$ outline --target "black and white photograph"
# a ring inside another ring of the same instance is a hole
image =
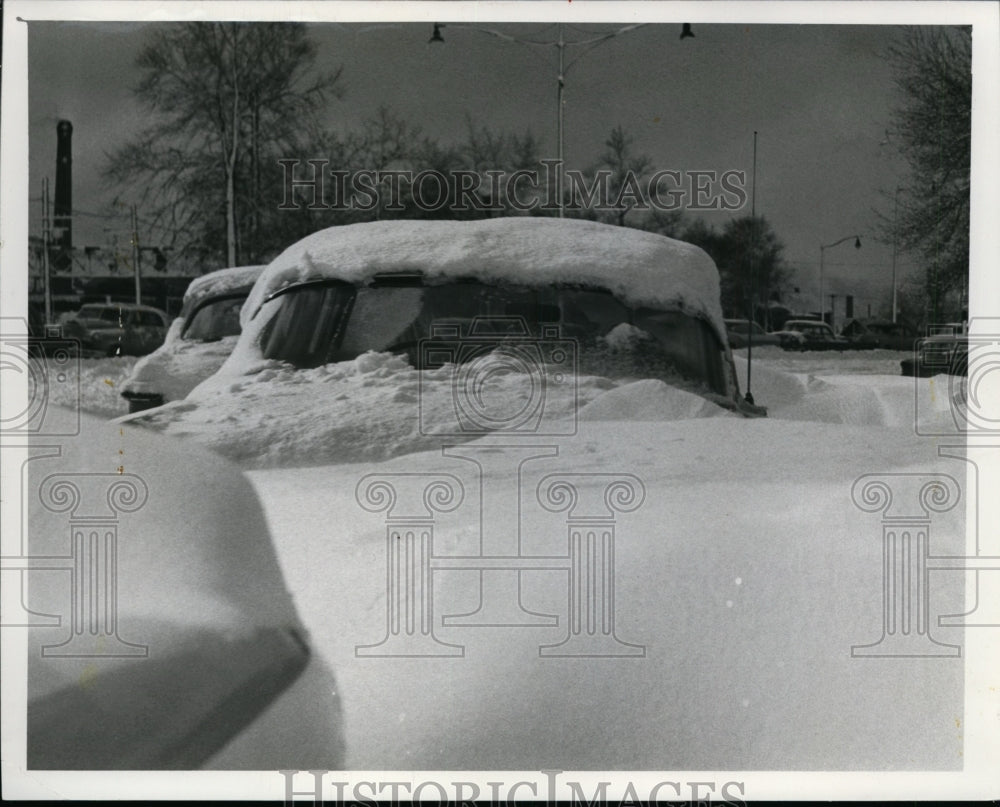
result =
[[[1000,503],[1000,247],[995,189],[1000,178],[1000,6],[985,3],[355,2],[9,2],[4,4],[0,240],[2,752],[5,798],[209,798],[331,802],[567,800],[575,804],[745,803],[762,798],[998,798],[1000,740]]]

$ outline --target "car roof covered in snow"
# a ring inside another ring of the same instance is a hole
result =
[[[208,273],[193,279],[186,289],[184,296],[184,303],[189,303],[197,298],[201,298],[211,295],[221,294],[252,286],[265,268],[265,265],[249,265],[222,269]]]
[[[431,280],[459,277],[526,285],[585,284],[606,288],[628,304],[681,310],[704,316],[724,341],[725,335],[720,302],[719,276],[713,260],[698,247],[653,233],[588,221],[529,217],[511,217],[467,222],[445,221],[382,221],[334,227],[314,233],[286,249],[266,269],[243,309],[244,327],[271,295],[294,284],[323,279],[335,279],[361,284],[384,272],[419,272]]]

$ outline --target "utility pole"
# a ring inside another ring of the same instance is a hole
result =
[[[753,169],[751,207],[751,242],[749,272],[747,345],[747,389],[744,397],[748,404],[754,405],[754,400],[751,389],[753,327],[755,322],[754,313],[754,284],[756,249],[756,185],[757,141],[758,133],[755,129],[753,136]]]
[[[557,79],[557,98],[558,116],[557,129],[558,151],[558,172],[556,185],[559,203],[558,217],[563,219],[565,202],[563,195],[564,173],[564,125],[563,112],[565,78],[564,55],[566,44],[564,38],[564,28],[562,23],[559,23],[559,39],[557,45],[558,49],[559,63]]]
[[[892,323],[897,323],[897,292],[896,271],[897,249],[898,197],[901,188],[898,185],[895,190],[894,201],[893,236],[892,251],[892,268],[891,272],[892,292]]]
[[[49,213],[48,184],[48,177],[42,179],[42,226],[44,294],[45,325],[52,323],[52,309],[50,267],[50,243],[51,239]]]
[[[824,256],[825,250],[834,247],[851,239],[855,239],[855,249],[861,249],[860,235],[854,235],[852,236],[846,236],[830,244],[820,246],[819,298],[820,304],[820,319],[825,322],[825,300],[823,292],[824,290]]]
[[[137,210],[135,205],[131,206],[131,239],[133,264],[135,283],[135,300],[136,304],[141,304],[141,276],[139,260],[140,253],[139,248],[137,226]]]

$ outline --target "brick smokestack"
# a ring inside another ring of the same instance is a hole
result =
[[[72,122],[64,119],[57,123],[57,158],[53,217],[54,235],[54,245],[57,251],[56,268],[63,269],[68,268],[71,262],[72,236]]]

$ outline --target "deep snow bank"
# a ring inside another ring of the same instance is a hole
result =
[[[492,418],[502,426],[504,417],[530,410],[533,396],[540,392],[525,375],[515,372],[491,374],[486,385],[467,390],[455,364],[419,373],[399,355],[366,352],[354,360],[304,370],[276,361],[260,361],[240,377],[215,375],[194,389],[186,398],[126,419],[178,436],[191,437],[249,468],[378,460],[438,447],[444,442],[461,443],[482,436],[478,426]],[[581,375],[562,384],[548,383],[543,391],[540,419],[519,432],[520,436],[574,434],[577,420],[670,420],[727,415],[727,411],[695,394],[657,380],[613,379],[598,375]]]
[[[882,359],[870,356],[867,366],[861,358],[850,356],[846,359],[807,357],[804,363],[818,372],[789,372],[782,367],[796,366],[795,360],[769,357],[752,362],[752,390],[756,403],[767,407],[770,418],[856,425],[880,426],[913,430],[926,434],[956,433],[955,412],[960,409],[965,383],[964,378],[942,375],[930,378],[917,378],[870,373],[870,369],[880,369]],[[746,391],[747,363],[745,355],[733,355],[741,390]],[[859,374],[846,374],[844,368],[862,369]]]

